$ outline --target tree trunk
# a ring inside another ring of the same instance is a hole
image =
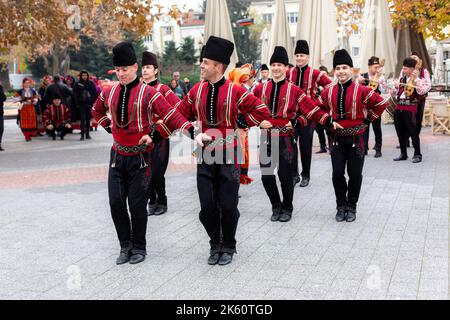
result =
[[[8,65],[6,64],[0,64],[0,82],[2,85],[5,91],[11,90]]]

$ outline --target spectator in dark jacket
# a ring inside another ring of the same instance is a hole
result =
[[[4,151],[4,149],[2,147],[2,137],[4,130],[4,111],[3,106],[4,108],[4,103],[6,100],[6,96],[5,96],[3,87],[0,83],[0,151]]]
[[[81,136],[80,140],[91,139],[89,134],[90,128],[91,108],[98,96],[95,84],[89,79],[89,75],[87,71],[81,71],[79,75],[79,79],[74,88],[74,92],[75,102],[80,114],[81,122]]]
[[[72,94],[71,90],[63,83],[62,84],[61,77],[58,75],[54,75],[53,78],[54,83],[48,86],[46,90],[45,89],[44,100],[46,105],[51,105],[53,102],[53,97],[57,92],[60,97],[61,97],[62,103],[63,104],[67,106],[68,105],[67,100],[70,100],[70,98]]]

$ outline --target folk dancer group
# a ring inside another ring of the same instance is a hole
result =
[[[296,66],[288,71],[289,57],[284,47],[275,47],[268,66],[263,64],[261,84],[254,81],[255,73],[250,65],[245,66],[243,73],[234,73],[228,80],[224,75],[234,48],[233,42],[212,35],[202,49],[200,60],[201,81],[181,100],[166,86],[158,82],[159,63],[155,54],[146,51],[142,57],[142,82],[139,81],[137,59],[132,44],[123,41],[113,48],[113,62],[119,83],[103,91],[92,108],[92,115],[113,137],[109,166],[108,189],[111,213],[121,248],[116,264],[143,262],[146,256],[146,232],[148,215],[159,215],[168,211],[164,175],[168,165],[169,149],[169,137],[177,128],[198,144],[197,187],[201,207],[199,217],[210,239],[210,250],[207,264],[229,265],[237,251],[236,233],[239,217],[238,196],[245,155],[241,137],[249,128],[257,126],[261,129],[259,157],[263,185],[272,206],[271,221],[287,222],[292,218],[294,189],[297,175],[301,175],[301,186],[308,186],[310,175],[313,125],[320,125],[329,132],[333,184],[336,200],[336,220],[351,222],[355,220],[363,176],[362,172],[368,144],[368,129],[371,123],[376,136],[375,157],[381,157],[381,133],[380,118],[388,103],[379,93],[386,90],[384,79],[380,76],[382,64],[377,56],[369,60],[369,73],[361,75],[359,81],[353,81],[353,62],[346,50],[337,50],[334,55],[333,64],[335,80],[331,80],[325,72],[309,67],[309,47],[306,41],[299,40],[295,50]],[[428,74],[416,69],[418,58],[405,58],[397,95],[398,105],[395,111],[395,121],[400,143],[401,155],[396,160],[406,160],[406,141],[411,137],[415,148],[414,163],[421,157],[416,118],[427,89],[422,76]],[[298,174],[297,163],[298,147],[302,157],[302,172]],[[276,183],[275,168],[281,185],[281,196]],[[413,86],[413,93],[409,95],[404,91],[407,86]],[[52,127],[62,127],[57,122]]]

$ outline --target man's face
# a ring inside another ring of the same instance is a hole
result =
[[[119,82],[123,85],[125,85],[131,82],[136,78],[138,67],[137,62],[135,65],[129,66],[119,67],[115,67],[116,74],[119,80]]]
[[[82,76],[81,75],[83,81],[87,81],[88,79],[88,75],[85,73],[83,73]]]
[[[201,72],[201,78],[207,81],[210,81],[216,78],[218,73],[219,73],[219,66],[220,64],[212,60],[205,58],[204,58],[200,66]]]
[[[152,65],[145,65],[143,66],[142,67],[142,78],[143,76],[144,80],[148,80],[151,79],[156,78],[157,72],[158,69],[154,69],[156,68]]]
[[[268,70],[264,70],[259,74],[261,74],[261,78],[264,79],[268,79],[269,77],[269,72]]]
[[[173,80],[174,78],[177,82],[180,78],[180,74],[178,72],[174,72],[176,73],[173,73]]]
[[[369,72],[371,75],[375,75],[376,74],[380,71],[381,67],[379,64],[375,64],[370,66],[369,67]]]
[[[287,66],[281,63],[272,63],[270,66],[271,70],[274,80],[278,80],[283,78],[284,77],[285,77]]]
[[[309,55],[304,54],[300,53],[295,55],[296,63],[299,66],[303,66],[307,64],[308,64],[309,60]]]
[[[339,82],[343,83],[349,80],[353,75],[353,68],[347,65],[337,65],[335,69],[335,75],[339,81]]]
[[[59,106],[61,103],[61,99],[53,99],[53,103],[55,106]]]
[[[412,73],[415,69],[416,68],[412,68],[404,66],[402,68],[403,74],[407,76],[408,77],[410,77]]]

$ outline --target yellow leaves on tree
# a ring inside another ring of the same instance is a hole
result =
[[[407,25],[411,26],[416,32],[423,34],[425,38],[430,37],[440,40],[446,37],[444,30],[450,23],[450,1],[446,0],[410,0],[406,1],[402,0],[390,0],[392,11],[392,18],[395,27],[403,27]]]

